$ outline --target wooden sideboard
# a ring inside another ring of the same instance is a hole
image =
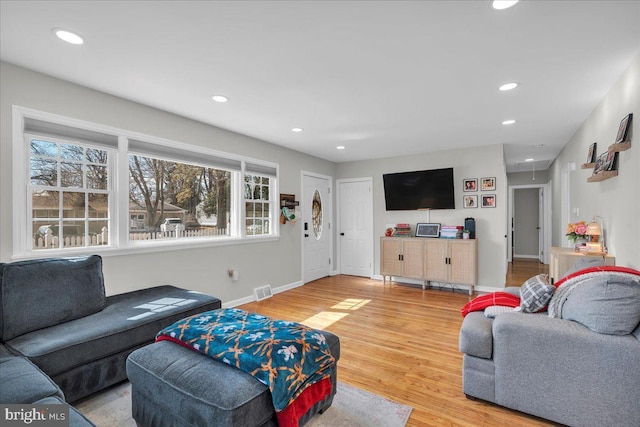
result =
[[[598,254],[593,254],[577,252],[572,248],[558,247],[551,247],[550,255],[549,276],[552,284],[554,283],[562,277],[576,261],[582,258],[603,258],[606,265],[615,265],[615,258],[609,254],[604,255]]]
[[[395,276],[422,280],[422,288],[425,289],[426,283],[432,281],[442,283],[469,285],[469,295],[471,295],[477,282],[478,257],[477,239],[438,239],[403,237],[381,237],[380,252],[381,256],[380,265],[381,274],[385,283],[387,277]]]

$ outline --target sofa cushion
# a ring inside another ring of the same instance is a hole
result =
[[[15,357],[12,353],[10,353],[8,349],[2,344],[0,344],[0,363],[5,360],[8,359]]]
[[[608,274],[595,274],[573,288],[562,306],[562,318],[578,322],[586,326],[593,331],[604,334],[625,335],[632,333],[640,322],[640,277],[627,274],[612,273]]]
[[[86,257],[66,258],[52,258],[14,262],[0,265],[0,339],[7,341],[20,335],[80,318],[97,312],[103,309],[106,302],[102,270],[102,260],[98,255]]]
[[[0,362],[0,376],[2,383],[0,387],[0,403],[7,404],[27,403],[31,404],[45,397],[54,396],[64,397],[63,393],[57,385],[45,374],[41,370],[28,360],[22,357],[14,356],[3,358]]]
[[[517,311],[532,313],[543,311],[548,304],[555,290],[554,286],[549,284],[548,274],[540,274],[530,278],[521,286],[520,293],[520,305]]]
[[[135,348],[143,344],[153,342],[156,333],[163,328],[185,317],[204,311],[220,308],[221,304],[219,299],[207,295],[170,286],[160,286],[107,297],[107,306],[100,312],[41,330],[22,335],[5,343],[11,350],[29,358],[49,375],[53,377],[74,368],[125,350]]]

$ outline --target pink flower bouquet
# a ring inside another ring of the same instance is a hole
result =
[[[586,239],[587,223],[584,221],[573,223],[569,223],[567,229],[566,236],[575,243],[578,238]]]

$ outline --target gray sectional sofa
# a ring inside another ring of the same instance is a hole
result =
[[[32,404],[44,399],[49,404],[59,401],[73,402],[114,384],[127,379],[125,365],[128,355],[135,350],[153,342],[158,331],[184,317],[221,307],[220,300],[211,296],[170,286],[160,286],[107,297],[105,293],[101,257],[94,255],[89,257],[67,258],[51,258],[0,264],[0,377],[3,383],[0,389],[0,403],[15,403]],[[71,407],[71,419],[82,423]]]
[[[624,427],[640,427],[640,277],[604,272],[591,276],[584,273],[586,265],[577,265],[568,272],[582,274],[580,283],[575,285],[571,293],[560,296],[560,287],[554,294],[563,301],[550,301],[550,313],[554,304],[561,303],[562,312],[555,318],[545,314],[504,313],[490,319],[481,311],[471,312],[464,319],[460,333],[460,350],[463,354],[463,391],[468,397],[477,398],[570,426],[593,427],[609,426]]]

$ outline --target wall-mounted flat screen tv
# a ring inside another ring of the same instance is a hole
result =
[[[430,170],[385,174],[383,178],[386,207],[386,211],[399,210],[440,209],[455,209],[455,200],[453,168],[443,168]]]

